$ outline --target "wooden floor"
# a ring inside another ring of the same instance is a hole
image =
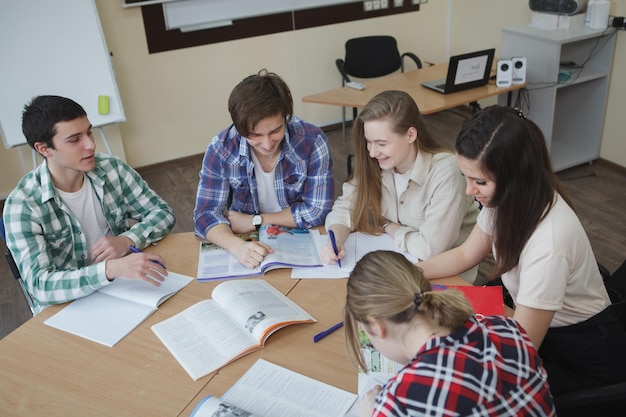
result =
[[[612,272],[620,265],[626,256],[626,170],[601,160],[560,172],[559,177],[563,180],[575,203],[584,226],[589,236],[598,261],[604,265]],[[153,166],[137,169],[155,191],[171,204],[178,220],[172,232],[186,232],[193,231],[193,210],[202,154]],[[30,318],[30,312],[16,280],[12,276],[6,262],[0,258],[0,339]],[[436,137],[449,146],[452,146],[462,122],[470,113],[469,109],[461,107],[433,115],[426,116],[426,121]],[[347,177],[346,158],[351,149],[350,139],[344,143],[340,127],[327,132],[331,145],[334,164],[334,172],[337,194],[341,194],[341,184]],[[2,253],[6,250],[4,243],[0,242]]]

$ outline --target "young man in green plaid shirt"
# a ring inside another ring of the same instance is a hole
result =
[[[160,198],[134,170],[116,157],[97,153],[91,125],[83,108],[71,99],[55,96],[40,96],[24,107],[22,129],[30,146],[45,158],[37,168],[24,176],[6,200],[3,214],[6,230],[7,245],[16,261],[21,275],[36,307],[65,302],[87,295],[100,288],[109,284],[117,277],[133,280],[141,280],[159,286],[167,274],[165,260],[156,254],[140,253],[129,254],[131,246],[141,248],[166,236],[175,223],[173,211],[164,200]]]

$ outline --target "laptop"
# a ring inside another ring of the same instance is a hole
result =
[[[421,85],[432,90],[445,94],[461,91],[486,85],[489,81],[495,53],[495,48],[453,56],[450,59],[446,78],[422,82]]]

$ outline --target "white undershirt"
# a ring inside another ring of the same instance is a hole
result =
[[[85,174],[82,188],[75,192],[65,192],[56,188],[57,193],[77,219],[80,224],[87,241],[87,247],[90,250],[97,240],[104,236],[112,234],[104,216],[103,211],[96,194],[89,179]],[[91,264],[91,258],[87,263]]]
[[[254,152],[251,152],[252,159],[254,164],[254,170],[257,184],[257,188],[259,203],[259,208],[261,213],[274,213],[282,211],[282,209],[279,204],[275,188],[274,189],[275,173],[275,165],[270,172],[265,172],[262,167],[260,162]]]
[[[396,192],[396,196],[398,201],[400,200],[401,196],[406,190],[408,186],[413,168],[411,168],[406,172],[402,174],[393,171],[393,175]]]

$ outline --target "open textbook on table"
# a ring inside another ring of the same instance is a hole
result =
[[[292,324],[317,322],[313,317],[264,280],[235,280],[222,282],[213,289],[212,298],[198,302],[172,317],[152,326],[153,331],[192,378],[196,380],[249,353],[261,349],[270,335],[279,329]]]
[[[49,318],[44,323],[48,325],[102,344],[111,347],[124,337],[156,310],[158,306],[192,281],[192,277],[179,274],[170,271],[160,286],[155,286],[143,281],[116,279],[110,284],[87,296],[77,299]]]
[[[401,252],[395,247],[392,237],[386,234],[377,235],[377,236],[365,234],[360,232],[352,232],[347,238],[344,243],[346,254],[341,260],[341,268],[337,264],[329,265],[325,265],[321,268],[294,267],[292,271],[291,277],[296,279],[317,278],[347,278],[359,260],[367,253],[377,250],[388,250],[401,253],[413,263],[417,263],[419,259],[407,252]],[[311,230],[311,235],[317,250],[320,254],[322,249],[328,242],[329,236],[320,234],[319,230]]]
[[[191,417],[237,416],[248,417],[274,417],[278,416],[301,417],[343,417],[356,398],[355,394],[345,391],[264,360],[260,359],[220,398],[209,396],[204,398],[192,412]]]
[[[246,240],[257,240],[266,244],[274,249],[273,253],[268,254],[258,268],[251,269],[242,264],[228,251],[214,244],[204,241],[200,245],[199,261],[197,279],[201,281],[206,281],[257,276],[263,275],[268,271],[276,268],[307,267],[321,267],[322,265],[309,230],[285,227],[276,225],[262,225],[258,233],[252,233],[241,236]]]

